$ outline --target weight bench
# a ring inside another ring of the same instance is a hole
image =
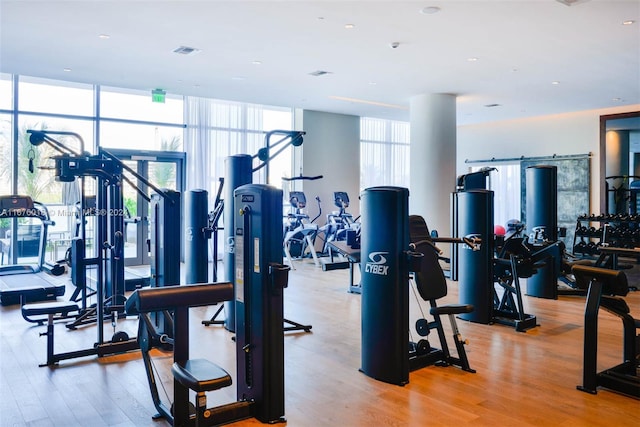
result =
[[[189,422],[194,419],[190,413],[189,390],[196,391],[196,400],[195,426],[224,424],[234,420],[250,417],[251,402],[243,401],[235,402],[216,408],[207,408],[206,393],[232,385],[232,379],[228,372],[221,367],[206,359],[189,359],[189,308],[212,305],[233,299],[234,293],[232,283],[221,283],[158,287],[135,290],[127,301],[125,309],[127,314],[140,316],[138,338],[155,407],[159,412],[154,418],[164,418],[173,425],[194,425]],[[167,342],[173,342],[174,362],[172,368],[174,380],[174,390],[173,409],[169,408],[160,400],[149,351],[154,347]],[[173,330],[160,332],[152,330],[153,324],[149,317],[151,313],[173,311]]]
[[[79,312],[79,307],[75,302],[67,301],[56,301],[54,302],[24,304],[21,309],[22,317],[29,322],[41,325],[47,320],[47,331],[39,334],[47,337],[47,362],[39,365],[40,367],[52,365],[56,363],[56,359],[54,355],[54,321],[70,318],[69,313],[75,312]],[[33,316],[47,316],[45,317],[31,317]]]
[[[587,300],[585,305],[584,328],[583,369],[583,383],[576,389],[593,394],[597,394],[597,387],[600,386],[632,396],[640,399],[640,378],[638,374],[640,367],[640,346],[637,342],[640,338],[635,335],[640,327],[640,319],[635,319],[631,316],[629,307],[623,297],[630,291],[625,271],[579,265],[575,265],[572,269],[577,285],[581,288],[587,290]],[[598,315],[600,307],[622,320],[623,326],[623,362],[616,366],[597,373]]]

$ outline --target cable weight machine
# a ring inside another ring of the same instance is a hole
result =
[[[155,199],[162,200],[162,204],[173,207],[173,218],[162,217],[162,221],[180,221],[180,193],[160,189],[140,175],[107,150],[102,149],[95,155],[87,153],[81,136],[73,132],[28,130],[33,147],[46,143],[59,152],[59,156],[53,156],[54,166],[41,169],[53,169],[56,181],[73,183],[78,177],[81,181],[80,217],[79,237],[73,240],[71,248],[72,268],[72,281],[81,291],[82,306],[75,320],[65,325],[68,329],[95,323],[97,327],[97,340],[92,347],[82,350],[56,354],[53,350],[53,326],[50,321],[47,332],[48,344],[47,365],[52,365],[62,360],[93,355],[101,357],[139,349],[137,340],[123,331],[115,332],[118,318],[125,318],[124,237],[124,207],[122,187],[124,182],[130,185],[150,203]],[[164,278],[154,286],[179,284],[179,251],[175,255],[157,250],[163,245],[155,245],[151,262],[156,265],[156,276]],[[97,244],[95,257],[87,257],[87,244],[88,239],[85,215],[95,215],[96,226],[95,237]],[[87,197],[85,193],[85,177],[96,178],[96,209],[87,209]],[[87,268],[95,268],[96,302],[90,306],[87,305]],[[60,135],[71,136],[79,141],[79,151],[74,150],[49,135]],[[105,339],[104,321],[111,321],[114,328],[114,333],[110,340]],[[125,170],[146,186],[142,189],[125,175]],[[162,227],[162,233],[179,232],[179,227]],[[151,188],[156,193],[150,198],[145,192],[146,187]],[[152,247],[155,233],[157,239],[157,232],[152,231]],[[160,236],[164,240],[171,240],[168,236]],[[175,280],[177,270],[178,281]]]
[[[241,186],[253,183],[253,174],[264,169],[265,176],[264,181],[269,184],[269,162],[290,146],[297,147],[303,144],[304,131],[273,130],[265,133],[265,144],[255,155],[241,154],[229,156],[225,159],[224,198],[224,260],[224,280],[233,281],[235,270],[235,240],[234,229],[236,209],[234,205],[234,191]],[[210,319],[202,321],[203,325],[219,324],[224,323],[224,327],[231,332],[235,332],[235,306],[232,302],[228,301],[223,304],[226,316],[224,321],[215,320],[222,310],[218,310]],[[292,325],[285,330],[303,330],[307,332],[311,329],[311,325],[303,325],[285,319],[285,322]],[[271,138],[277,135],[282,137],[271,144]],[[256,160],[261,163],[254,167],[253,164]]]

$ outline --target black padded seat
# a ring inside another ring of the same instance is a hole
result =
[[[450,304],[445,306],[431,307],[430,310],[430,314],[435,315],[433,314],[446,315],[453,315],[466,313],[470,313],[474,311],[474,306],[469,304]]]
[[[172,371],[174,378],[184,386],[196,392],[203,392],[215,390],[232,385],[232,379],[228,372],[219,366],[205,359],[191,359],[183,363],[175,362],[172,367]]]
[[[75,302],[67,301],[57,301],[53,302],[35,303],[22,305],[22,312],[23,316],[33,316],[55,314],[59,314],[66,315],[71,312],[80,310],[78,306]]]

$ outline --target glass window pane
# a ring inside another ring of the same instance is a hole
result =
[[[181,97],[167,95],[164,103],[152,102],[151,92],[137,91],[105,87],[100,87],[100,113],[102,117],[142,121],[158,122],[176,124],[180,124],[184,122],[183,113],[183,98]]]
[[[12,123],[10,114],[0,114],[0,194],[6,195],[11,194],[12,147]]]
[[[19,82],[18,109],[24,111],[87,116],[93,116],[93,87],[90,85],[51,80],[20,76]]]
[[[12,109],[12,103],[13,99],[11,75],[2,73],[0,75],[0,109],[8,110]]]
[[[184,129],[180,127],[161,126],[102,121],[100,129],[100,146],[106,148],[115,148],[166,151],[183,151],[183,135]]]
[[[38,130],[65,131],[77,133],[84,139],[87,152],[93,145],[93,125],[92,121],[65,119],[47,117],[27,116],[22,116],[19,121],[18,152],[18,169],[16,173],[18,177],[18,193],[31,196],[35,200],[45,204],[62,203],[63,197],[63,185],[55,180],[54,171],[46,169],[55,166],[51,157],[61,154],[47,143],[34,147],[29,141],[29,135],[26,131],[30,129]],[[51,137],[57,141],[75,151],[79,151],[79,139],[69,136],[52,134]],[[33,168],[30,168],[30,159],[32,159]]]

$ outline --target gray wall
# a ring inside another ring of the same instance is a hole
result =
[[[591,211],[600,212],[600,173],[600,116],[636,111],[640,109],[639,104],[625,107],[585,111],[522,119],[463,126],[457,127],[457,174],[468,173],[470,165],[464,163],[466,159],[471,160],[496,158],[527,157],[592,153],[590,188]]]
[[[304,139],[302,154],[302,171],[305,176],[324,175],[323,179],[311,181],[302,181],[302,188],[307,199],[308,213],[311,218],[315,217],[317,213],[317,205],[314,199],[319,196],[322,203],[322,217],[317,220],[319,225],[324,225],[328,213],[337,209],[333,202],[333,191],[346,191],[350,199],[350,205],[347,211],[355,217],[360,214],[359,197],[360,163],[360,118],[355,116],[305,110],[297,114],[296,121],[296,129],[306,131]],[[293,175],[298,175],[301,169],[298,165]]]

